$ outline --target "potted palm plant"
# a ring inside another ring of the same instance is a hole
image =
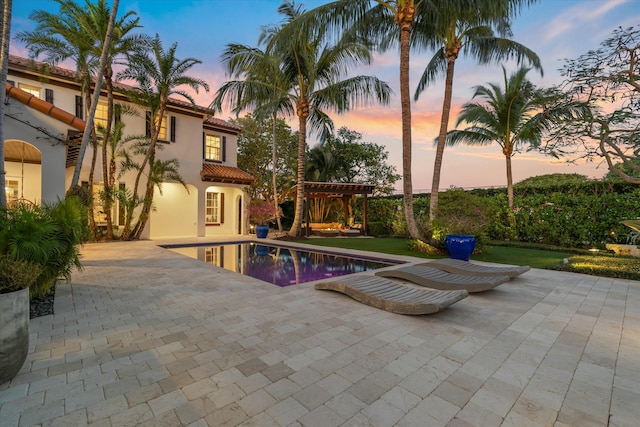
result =
[[[72,267],[81,268],[78,245],[83,241],[86,215],[86,211],[77,199],[70,197],[51,205],[38,206],[29,202],[18,203],[7,209],[0,210],[0,384],[10,380],[17,374],[25,360],[28,351],[29,329],[29,297],[45,295],[51,292],[60,277],[70,278]]]
[[[0,257],[0,385],[14,378],[22,366],[28,353],[29,337],[29,287],[35,283],[42,270],[40,266],[26,261],[12,259],[5,255]]]
[[[277,219],[280,215],[280,211],[272,204],[264,200],[256,199],[251,201],[248,208],[250,221],[256,225],[256,236],[259,238],[266,238],[269,230],[268,223]]]

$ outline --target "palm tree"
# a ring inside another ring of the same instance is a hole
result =
[[[104,129],[102,131],[104,136],[101,150],[102,172],[104,195],[104,202],[103,206],[105,214],[107,239],[113,239],[112,208],[114,200],[113,191],[113,185],[115,178],[110,173],[108,150],[107,136],[110,134],[114,119],[113,72],[113,65],[124,64],[118,59],[134,51],[144,50],[149,42],[149,37],[145,35],[130,35],[131,31],[139,27],[139,18],[135,17],[135,12],[129,11],[113,23],[112,35],[103,71],[103,77],[106,91],[107,103],[107,117]],[[106,0],[98,0],[97,4],[87,3],[85,12],[77,18],[84,20],[82,27],[88,30],[87,36],[92,40],[97,41],[93,44],[99,47],[108,32],[111,11],[107,4]],[[95,166],[96,154],[95,150],[92,161],[92,170]],[[93,173],[89,178],[93,182]],[[118,5],[114,2],[114,7]]]
[[[135,225],[131,230],[132,209],[128,212],[122,236],[123,240],[139,238],[147,223],[152,206],[154,187],[157,183],[152,177],[159,175],[155,173],[157,169],[156,152],[159,133],[170,95],[177,95],[187,99],[195,108],[196,104],[192,96],[179,87],[188,86],[197,93],[201,87],[209,92],[209,86],[205,81],[185,74],[190,68],[202,62],[191,57],[180,61],[176,56],[177,43],[173,44],[168,50],[164,50],[162,43],[157,34],[150,44],[150,52],[133,52],[129,57],[128,62],[129,66],[117,75],[117,80],[134,80],[138,85],[137,89],[127,92],[130,100],[143,107],[150,110],[150,133],[148,146],[142,162],[136,176],[132,192],[134,202],[138,197],[138,191],[142,175],[147,170],[148,176],[144,198],[142,200],[142,209]]]
[[[297,114],[299,127],[298,140],[296,201],[294,219],[288,235],[296,237],[300,233],[303,213],[305,164],[307,128],[324,140],[333,130],[333,122],[324,110],[332,109],[339,113],[347,111],[355,105],[365,105],[374,102],[389,103],[390,87],[375,77],[367,76],[357,76],[341,80],[349,68],[356,65],[370,62],[371,56],[368,47],[353,37],[339,39],[332,46],[326,32],[314,32],[293,1],[285,1],[278,10],[290,19],[280,27],[265,31],[263,38],[267,46],[263,55],[257,49],[244,49],[239,51],[227,62],[236,75],[245,76],[245,81],[234,91],[243,100],[252,100],[256,103],[267,100],[277,104],[277,111],[290,115]],[[264,58],[270,58],[282,79],[275,84],[258,71],[265,65]],[[274,111],[273,104],[265,108],[269,111]]]
[[[452,130],[447,134],[446,145],[456,145],[460,143],[483,146],[498,142],[506,161],[508,200],[509,209],[513,211],[513,183],[511,159],[520,149],[535,147],[539,145],[544,134],[555,125],[565,120],[571,120],[580,115],[582,110],[579,104],[557,102],[559,98],[557,93],[551,90],[537,88],[525,77],[530,68],[522,67],[508,77],[503,66],[504,88],[494,83],[475,87],[474,98],[481,97],[485,103],[468,103],[464,105],[457,121],[456,126],[464,122],[472,125],[464,130]]]
[[[5,101],[6,94],[4,88],[5,88],[8,72],[9,47],[11,22],[12,0],[0,0],[0,6],[2,9],[1,21],[0,58],[0,193],[0,208],[6,208],[7,204],[5,188],[6,184],[5,178],[6,176],[6,171],[4,167],[4,123]]]
[[[315,24],[319,31],[333,30],[339,34],[345,31],[361,35],[382,52],[398,45],[400,58],[399,73],[402,130],[403,176],[404,209],[409,233],[414,238],[424,239],[416,224],[413,207],[412,170],[411,102],[409,83],[410,51],[413,28],[418,20],[428,18],[432,12],[431,2],[424,0],[375,0],[373,6],[371,0],[339,0],[317,7],[308,14],[309,25]]]
[[[540,60],[534,52],[522,45],[508,38],[512,36],[509,17],[518,10],[522,3],[531,4],[537,0],[502,0],[478,1],[456,7],[446,0],[432,2],[438,11],[431,19],[422,19],[415,28],[416,44],[423,45],[435,50],[434,54],[420,78],[414,97],[416,101],[428,85],[434,82],[438,75],[445,73],[445,89],[438,141],[436,149],[430,200],[430,220],[437,218],[438,195],[442,163],[451,105],[455,62],[460,53],[472,56],[478,63],[485,64],[503,59],[516,58],[518,62],[526,58],[536,69],[542,71]]]
[[[118,58],[131,51],[145,48],[149,37],[142,35],[130,35],[131,31],[139,27],[139,18],[134,18],[136,12],[128,12],[116,20],[118,2],[114,2],[113,7],[109,8],[106,0],[99,0],[95,4],[87,0],[84,5],[78,4],[71,0],[55,0],[60,6],[59,12],[34,11],[29,17],[38,24],[35,30],[18,34],[18,38],[26,44],[32,56],[36,57],[46,53],[45,61],[53,65],[69,57],[75,61],[82,88],[84,103],[87,110],[87,121],[92,118],[91,107],[93,101],[89,88],[94,74],[99,65],[95,63],[102,54],[107,34],[111,33],[109,47],[105,52],[106,58],[102,69],[107,97],[107,120],[104,132],[108,136],[113,122],[113,65],[118,63]],[[112,199],[109,195],[112,189],[109,183],[114,180],[109,175],[107,152],[107,147],[103,143],[102,150],[103,178],[105,193],[105,210],[107,225],[107,237],[113,237],[111,211]],[[97,143],[92,127],[88,127],[89,131],[85,132],[86,138],[92,137],[94,147],[89,178],[89,188],[93,188],[94,171],[97,158]],[[79,157],[71,186],[77,185],[88,138],[81,146],[82,153]],[[113,14],[112,31],[108,31],[111,20]],[[93,225],[94,219],[92,214],[90,219]],[[99,93],[97,86],[93,93]]]
[[[277,157],[277,142],[276,138],[278,113],[289,106],[287,95],[290,89],[289,83],[279,67],[278,59],[257,48],[235,44],[229,44],[222,56],[223,62],[227,64],[229,72],[236,80],[230,81],[222,85],[210,106],[218,111],[222,111],[223,104],[228,104],[237,115],[244,109],[253,109],[255,118],[259,119],[265,116],[269,116],[273,119],[272,134],[272,169],[273,203],[278,210],[278,195],[276,171]],[[277,218],[278,229],[282,231],[281,217]]]

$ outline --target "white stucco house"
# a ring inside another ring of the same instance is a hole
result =
[[[211,236],[230,236],[246,234],[245,207],[248,201],[245,189],[253,180],[252,176],[237,168],[237,138],[240,128],[225,121],[213,117],[209,109],[201,107],[195,109],[190,103],[172,99],[169,104],[160,137],[162,148],[156,157],[163,159],[177,158],[181,176],[187,184],[188,191],[181,184],[167,183],[162,184],[162,194],[156,189],[151,217],[141,237],[147,239]],[[74,71],[59,67],[52,67],[17,56],[10,56],[5,113],[5,163],[8,200],[26,199],[37,203],[62,199],[70,185],[78,155],[78,148],[85,126],[80,86]],[[146,111],[130,102],[121,94],[116,94],[116,103],[127,104],[139,112],[136,116],[125,115],[121,117],[127,135],[144,135],[146,130]],[[88,147],[84,159],[80,181],[87,181],[93,148]],[[106,119],[106,99],[98,104],[96,122]],[[134,173],[130,172],[118,179],[119,185],[133,186]],[[102,167],[99,155],[94,180],[97,188],[101,187]],[[113,209],[114,224],[123,224],[122,213],[117,205]]]

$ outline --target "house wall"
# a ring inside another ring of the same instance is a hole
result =
[[[28,199],[34,202],[53,202],[64,198],[66,189],[65,182],[65,171],[66,149],[64,143],[68,127],[62,123],[44,114],[40,113],[12,98],[7,98],[7,104],[5,108],[5,141],[12,140],[16,142],[29,144],[37,148],[41,154],[41,173],[39,177],[34,175],[35,181],[25,180],[25,187],[34,186],[30,189],[25,188],[24,192],[32,195]],[[5,162],[5,168],[10,169],[10,162]],[[43,133],[38,129],[46,129],[48,133]]]
[[[162,194],[156,189],[154,196],[154,202],[155,208],[151,213],[151,219],[148,227],[150,239],[167,238],[189,237],[197,235],[198,215],[198,190],[192,185],[188,185],[186,189],[181,184],[173,183],[164,183],[162,186]]]
[[[189,107],[181,108],[169,108],[167,112],[167,140],[171,133],[171,116],[175,117],[175,142],[163,141],[158,144],[157,159],[178,159],[180,175],[188,185],[189,193],[180,184],[164,183],[161,195],[156,186],[154,197],[154,210],[141,237],[146,239],[175,237],[218,236],[230,236],[247,233],[237,206],[244,206],[245,194],[241,185],[203,182],[200,176],[203,162],[203,116]],[[65,168],[66,146],[58,141],[54,144],[46,141],[42,134],[35,129],[22,126],[7,134],[7,138],[18,138],[36,146],[42,153],[40,188],[30,179],[29,194],[41,194],[42,200],[53,201],[63,197],[72,180],[74,168]],[[10,69],[9,78],[19,87],[21,82],[42,88],[41,96],[44,100],[44,88],[54,89],[54,104],[68,112],[75,114],[75,104],[79,89],[69,83],[62,86],[51,80],[32,79],[21,75],[12,75]],[[51,129],[64,140],[69,127],[64,124],[11,98],[8,113],[19,111],[21,117],[37,123],[44,128]],[[212,186],[225,195],[224,223],[216,226],[205,225],[205,191]],[[135,116],[123,115],[122,120],[125,125],[124,135],[145,135],[145,109],[130,103],[126,103],[138,112]],[[220,163],[227,166],[237,167],[237,136],[230,132],[207,130],[208,133],[217,134],[226,138],[225,161]],[[87,147],[79,181],[88,181],[93,148]],[[131,190],[135,180],[136,171],[129,171],[118,180]],[[94,182],[98,184],[102,182],[101,156],[98,152]],[[143,178],[138,193],[143,194],[145,182]],[[118,215],[117,206],[113,215]],[[38,179],[34,172],[33,179]]]

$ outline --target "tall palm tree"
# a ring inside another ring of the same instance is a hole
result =
[[[504,88],[492,82],[485,86],[476,86],[473,97],[482,99],[484,103],[467,103],[463,107],[456,124],[467,123],[472,126],[462,130],[452,130],[447,134],[446,145],[456,145],[460,143],[483,146],[497,142],[501,148],[506,160],[506,171],[509,209],[513,211],[513,182],[511,157],[524,148],[531,148],[539,145],[544,134],[557,124],[578,117],[582,111],[580,104],[558,102],[559,98],[555,91],[537,88],[525,77],[530,68],[522,67],[508,77],[503,66]]]
[[[122,59],[131,52],[145,49],[150,40],[148,36],[131,34],[133,30],[140,28],[139,19],[133,11],[129,11],[113,23],[113,28],[103,72],[103,77],[107,100],[107,117],[103,133],[104,137],[102,141],[101,150],[102,175],[104,192],[103,209],[105,214],[107,239],[113,239],[112,207],[114,202],[113,188],[114,178],[110,173],[107,137],[110,133],[114,122],[113,65],[124,65]],[[97,3],[91,3],[87,0],[86,11],[77,18],[83,21],[82,27],[90,31],[87,35],[91,40],[95,40],[94,46],[100,46],[108,31],[111,12],[106,0],[98,0]],[[95,150],[92,162],[92,169],[95,163],[96,154]],[[89,179],[93,182],[93,173]]]
[[[414,238],[423,239],[422,232],[418,229],[413,210],[412,159],[411,103],[409,73],[412,32],[417,21],[429,17],[433,9],[429,0],[339,0],[314,8],[308,15],[309,25],[315,24],[318,31],[332,30],[340,34],[345,31],[361,35],[381,52],[397,46],[399,50],[399,80],[400,88],[402,151],[403,165],[402,172],[405,216],[409,233]]]
[[[142,202],[142,208],[135,227],[131,228],[131,216],[133,210],[129,208],[122,236],[123,240],[139,238],[147,223],[151,209],[153,200],[154,188],[157,183],[152,177],[157,175],[158,166],[156,159],[157,143],[163,117],[166,111],[169,98],[173,95],[181,96],[187,100],[195,107],[196,103],[192,96],[180,87],[187,86],[197,93],[201,87],[208,92],[210,87],[204,80],[184,74],[202,61],[193,58],[189,58],[181,60],[176,57],[177,43],[173,44],[169,49],[165,50],[157,34],[151,42],[149,52],[134,52],[129,56],[127,68],[117,75],[116,80],[131,80],[139,84],[137,88],[127,93],[130,99],[137,104],[150,111],[150,135],[147,149],[136,176],[132,193],[132,201],[137,202],[141,177],[146,171],[148,177]]]
[[[333,123],[325,110],[331,109],[339,113],[345,112],[357,105],[366,105],[374,102],[389,103],[390,88],[387,84],[372,76],[358,76],[342,79],[351,66],[370,63],[371,58],[370,51],[362,42],[352,37],[335,40],[335,44],[330,44],[329,34],[322,31],[313,31],[309,23],[291,1],[285,1],[278,11],[289,17],[299,14],[275,31],[267,31],[264,36],[266,57],[273,58],[283,80],[275,84],[256,77],[264,58],[254,50],[242,52],[229,63],[246,76],[243,85],[243,99],[277,100],[279,112],[291,115],[295,112],[298,118],[298,141],[296,201],[294,219],[288,235],[295,236],[300,234],[303,214],[306,139],[308,132],[318,134],[322,140],[333,131]]]
[[[6,188],[6,171],[4,165],[4,122],[5,100],[6,94],[4,88],[6,83],[8,72],[9,47],[11,22],[12,0],[0,0],[1,15],[0,52],[0,208],[5,208],[7,204],[5,186]]]
[[[269,115],[273,119],[272,134],[272,167],[273,203],[278,210],[278,193],[276,172],[277,154],[277,142],[276,138],[278,113],[289,106],[287,94],[291,88],[279,65],[278,58],[270,55],[258,48],[235,44],[229,44],[222,55],[223,62],[227,64],[229,72],[236,80],[229,81],[222,85],[212,102],[211,107],[221,112],[224,103],[231,107],[232,111],[238,115],[242,110],[253,109],[255,117],[259,119]],[[278,229],[282,231],[281,217],[277,218]]]
[[[466,4],[462,3],[457,7],[446,0],[432,0],[437,12],[431,19],[422,19],[415,28],[416,38],[415,43],[436,50],[420,79],[414,97],[416,101],[427,86],[435,81],[440,74],[445,73],[445,89],[438,141],[436,149],[430,200],[430,220],[436,219],[437,215],[438,197],[443,155],[451,107],[455,62],[460,53],[472,56],[478,63],[485,64],[505,59],[515,58],[519,62],[524,59],[528,60],[534,67],[542,71],[540,61],[535,52],[508,38],[512,37],[509,18],[524,4],[532,4],[537,0],[494,0],[488,1],[480,0]]]
[[[25,43],[32,56],[36,57],[45,53],[45,61],[53,65],[68,58],[72,58],[76,63],[77,70],[82,86],[84,104],[87,111],[87,121],[92,117],[91,110],[93,99],[90,90],[93,75],[97,74],[97,61],[102,54],[112,14],[114,18],[110,39],[109,49],[105,50],[106,58],[102,69],[106,91],[108,117],[104,134],[109,135],[113,120],[113,64],[130,51],[144,48],[149,40],[147,36],[129,34],[138,27],[139,18],[135,18],[135,12],[127,12],[120,19],[115,19],[118,2],[114,2],[113,7],[109,7],[106,0],[98,0],[95,4],[88,0],[83,5],[71,0],[55,0],[60,6],[58,13],[35,10],[29,17],[37,23],[35,31],[18,33],[18,38]],[[113,237],[111,210],[112,200],[110,183],[114,180],[109,176],[107,146],[103,143],[102,150],[103,178],[105,193],[105,210],[107,225],[107,234],[109,238]],[[94,172],[97,156],[95,135],[90,127],[85,138],[93,137],[94,148],[89,177],[89,188],[93,187]],[[88,141],[84,141],[71,185],[77,185],[86,147]],[[94,89],[94,93],[100,92]]]

